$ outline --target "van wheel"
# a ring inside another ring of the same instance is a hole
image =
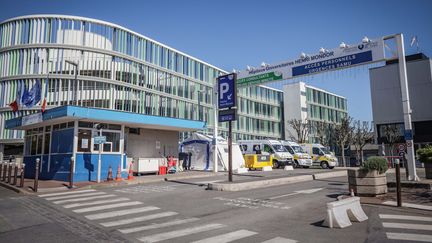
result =
[[[273,167],[274,169],[279,168],[279,164],[277,160],[273,160]]]
[[[325,169],[329,168],[328,162],[324,161],[322,163],[321,161],[321,166],[324,170]]]

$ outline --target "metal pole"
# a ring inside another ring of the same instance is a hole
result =
[[[399,159],[395,159],[396,173],[396,179],[397,197],[397,207],[401,207],[402,205],[401,196],[401,192],[400,175],[400,163]]]
[[[97,183],[100,183],[101,173],[101,153],[103,144],[99,144],[99,148],[98,161],[98,166],[97,179]],[[100,129],[99,132],[99,136],[102,136],[102,129]]]
[[[198,91],[198,120],[201,121],[201,110],[200,99],[201,93],[202,92]]]
[[[12,164],[14,163],[10,162],[9,164],[8,171],[8,176],[7,183],[11,183],[12,169]]]
[[[21,178],[20,183],[20,187],[23,188],[24,186],[24,178],[25,164],[23,163],[21,167],[21,176],[20,174]]]
[[[4,163],[2,162],[0,162],[0,181],[2,178],[2,174]]]
[[[7,169],[8,163],[6,162],[4,162],[3,169],[3,176],[2,181],[6,181],[7,173]]]
[[[228,166],[229,174],[228,181],[231,182],[232,182],[232,121],[229,121],[229,125],[228,142]]]
[[[14,174],[13,183],[11,184],[16,185],[17,183],[18,169],[18,163],[15,163],[14,170]]]
[[[37,158],[36,161],[35,166],[35,170],[34,185],[33,190],[34,188],[34,192],[37,192],[38,188],[38,180],[39,172],[40,158]]]
[[[213,105],[214,111],[214,120],[213,139],[213,143],[214,147],[213,156],[214,166],[213,170],[216,174],[218,171],[218,155],[217,157],[218,149],[217,141],[218,127],[218,108],[217,99],[218,101],[217,94],[217,81],[214,87],[214,94],[213,99],[214,107]]]
[[[407,74],[404,45],[403,38],[403,34],[396,34],[395,37],[397,45],[399,64],[398,62],[399,72],[399,76],[401,88],[404,119],[405,131],[410,131],[412,134],[411,111],[408,84]],[[413,181],[418,181],[419,179],[416,173],[414,153],[414,145],[412,137],[406,140],[406,143],[410,145],[409,148],[407,145],[407,158],[408,176],[408,180]]]
[[[70,164],[70,168],[69,183],[69,188],[72,189],[73,187],[73,182],[74,166],[74,159],[75,158],[71,157]]]

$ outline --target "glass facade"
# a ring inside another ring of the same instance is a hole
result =
[[[19,87],[31,88],[38,80],[42,80],[42,94],[47,94],[47,108],[64,105],[73,105],[118,110],[152,115],[205,121],[208,126],[206,133],[212,134],[214,121],[213,110],[213,89],[217,76],[227,73],[218,68],[117,25],[93,19],[69,16],[47,15],[17,17],[0,23],[0,140],[23,138],[23,132],[4,129],[5,120],[29,114],[40,109],[40,103],[31,108],[24,108],[14,114],[7,104],[15,100]],[[239,90],[239,120],[233,125],[234,139],[245,139],[258,137],[281,138],[281,108],[282,96],[281,92],[262,86],[256,86]],[[220,124],[222,135],[226,135],[227,129],[226,124]],[[181,134],[182,139],[189,134]],[[77,68],[69,62],[78,64]]]

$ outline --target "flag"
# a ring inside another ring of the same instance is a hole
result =
[[[17,92],[17,94],[15,100],[11,103],[9,105],[12,109],[13,112],[17,112],[19,109],[21,99],[22,89],[22,83],[18,81]]]
[[[40,80],[37,80],[34,86],[28,92],[26,88],[25,89],[21,99],[22,103],[23,104],[28,108],[30,108],[36,105],[41,99],[41,84]]]
[[[13,113],[14,112],[17,112],[19,109],[17,100],[14,100],[13,102],[8,105],[12,108]]]
[[[46,107],[47,103],[46,99],[47,101],[48,85],[48,79],[46,79],[45,84],[45,88],[44,99],[42,103],[42,108],[41,106],[42,113],[45,112]]]

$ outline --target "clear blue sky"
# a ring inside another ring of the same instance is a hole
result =
[[[278,1],[274,0],[256,1],[239,1],[229,0],[209,1],[199,0],[115,1],[105,0],[101,1],[81,0],[65,1],[1,0],[0,20],[27,14],[65,14],[89,17],[116,23],[226,70],[243,69],[248,65],[257,66],[262,62],[272,63],[297,58],[300,52],[316,53],[320,47],[336,48],[342,40],[346,43],[358,43],[364,35],[373,38],[401,32],[405,34],[406,53],[413,53],[417,50],[409,46],[410,38],[414,35],[418,36],[421,51],[425,52],[428,56],[432,55],[432,1],[411,0],[407,1],[379,1],[375,0],[345,1]],[[368,68],[359,68],[305,78],[307,83],[347,97],[350,115],[357,119],[372,120]]]

